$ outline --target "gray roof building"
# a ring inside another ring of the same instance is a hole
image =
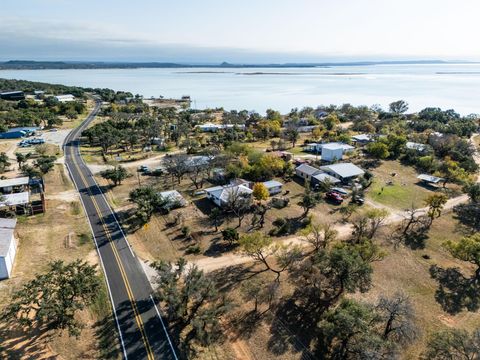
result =
[[[320,169],[333,176],[342,180],[347,180],[364,174],[365,172],[360,168],[352,163],[338,163],[336,164],[321,166]]]

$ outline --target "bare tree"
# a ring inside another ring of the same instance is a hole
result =
[[[418,330],[415,324],[415,314],[411,303],[407,295],[400,292],[389,298],[381,296],[376,306],[376,309],[379,315],[383,320],[384,326],[381,331],[383,339],[397,342],[395,343],[406,344],[413,342],[418,336]]]
[[[170,155],[165,157],[163,161],[163,165],[165,166],[167,173],[172,176],[172,180],[176,179],[179,184],[184,176],[184,175],[188,173],[190,169],[189,162],[189,156],[185,154],[178,154],[174,155]]]
[[[231,187],[226,189],[227,193],[226,205],[226,209],[231,212],[237,217],[238,221],[238,227],[242,226],[242,222],[251,206],[251,195],[245,192],[243,192],[241,188],[237,186],[238,187]]]

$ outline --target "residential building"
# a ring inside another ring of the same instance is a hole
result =
[[[45,203],[43,184],[42,180],[30,179],[26,177],[0,180],[0,209],[16,214],[23,214],[30,215],[44,212],[46,208]]]
[[[65,94],[63,95],[58,95],[54,96],[56,100],[58,100],[60,102],[68,102],[75,101],[75,99],[74,95],[70,94]]]
[[[245,125],[241,124],[222,124],[206,123],[204,124],[198,125],[195,127],[201,130],[199,131],[206,132],[216,132],[220,130],[224,130],[236,128],[241,130],[245,130]]]
[[[428,149],[426,144],[417,143],[413,142],[407,142],[405,145],[407,149],[410,149],[415,150],[419,152],[423,152]]]
[[[307,181],[311,181],[312,176],[323,172],[321,170],[305,163],[300,165],[295,169],[295,171],[296,175],[302,178]]]
[[[10,91],[6,92],[1,92],[0,95],[0,99],[9,100],[13,101],[24,100],[25,99],[25,95],[23,91]]]
[[[228,206],[229,202],[234,198],[244,198],[246,199],[250,197],[253,191],[245,184],[230,184],[223,186],[217,186],[205,189],[205,192],[208,198],[218,206],[223,208]]]
[[[10,278],[12,271],[16,253],[17,246],[14,234],[15,229],[17,221],[16,219],[6,219],[0,218],[0,279]]]
[[[336,163],[338,164],[333,164],[319,167],[321,170],[334,177],[342,181],[343,182],[347,183],[361,175],[365,173],[362,169],[352,163]]]
[[[331,162],[335,161],[342,160],[344,152],[349,151],[354,149],[354,147],[347,144],[336,142],[332,142],[334,143],[329,143],[321,145],[321,160]]]

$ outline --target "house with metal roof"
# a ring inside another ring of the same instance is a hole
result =
[[[312,177],[313,176],[322,172],[321,170],[308,164],[304,163],[300,165],[295,169],[295,171],[296,175],[302,178],[307,181],[310,181]]]
[[[341,160],[343,157],[344,152],[349,151],[354,149],[354,147],[347,144],[342,143],[338,142],[334,142],[330,143],[322,144],[321,149],[321,158],[323,161],[327,161],[329,162]]]
[[[336,163],[338,164],[333,164],[319,167],[320,169],[332,176],[344,182],[348,182],[365,173],[361,168],[357,166],[352,163]]]
[[[58,95],[54,96],[56,100],[58,100],[60,102],[68,102],[75,101],[75,96],[71,94],[66,94],[62,95]]]
[[[363,145],[373,141],[374,140],[372,135],[370,134],[360,134],[356,135],[353,135],[351,138],[352,142],[359,145]]]
[[[17,244],[14,235],[14,231],[16,226],[17,220],[15,219],[6,219],[0,218],[0,279],[5,279],[11,277],[14,262],[16,254]]]
[[[242,198],[249,199],[253,191],[247,185],[243,184],[230,184],[223,186],[217,186],[205,189],[205,192],[208,198],[218,206],[222,208],[228,206],[229,202],[234,198]]]
[[[406,146],[407,149],[410,149],[415,150],[419,152],[423,152],[428,149],[426,144],[417,143],[413,142],[406,142],[405,146]]]

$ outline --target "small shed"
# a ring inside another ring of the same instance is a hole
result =
[[[430,175],[426,174],[421,174],[417,176],[417,180],[418,179],[423,182],[428,184],[432,184],[436,185],[444,180],[443,178]]]
[[[169,190],[171,191],[167,191],[159,192],[159,194],[167,203],[165,206],[165,208],[170,210],[175,208],[187,206],[187,202],[180,193],[176,190]]]
[[[6,219],[0,218],[0,279],[5,279],[11,277],[12,270],[16,254],[16,250],[17,246],[16,241],[14,235],[14,231],[16,226],[17,220],[15,219]]]
[[[268,180],[270,181],[263,182],[263,183],[268,190],[270,195],[274,195],[282,192],[282,189],[283,185],[281,182],[274,180]]]

